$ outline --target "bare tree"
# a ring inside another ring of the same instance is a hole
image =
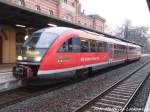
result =
[[[149,44],[150,34],[147,32],[149,31],[149,27],[141,26],[133,26],[131,21],[130,20],[126,20],[120,27],[117,27],[116,32],[116,34],[115,35],[121,38],[123,38],[127,40],[132,41],[136,43],[140,44],[144,46],[144,51],[146,52],[150,52],[150,42]]]
[[[105,33],[112,35],[115,35],[115,29],[114,29],[108,25],[106,23],[105,28]]]
[[[128,32],[132,25],[130,20],[125,20],[125,21],[121,26],[117,26],[115,33],[115,36],[126,39],[128,38]]]

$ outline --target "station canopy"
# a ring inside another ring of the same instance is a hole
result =
[[[9,0],[0,0],[0,25],[14,25],[18,24],[23,25],[29,28],[32,27],[36,29],[37,29],[49,26],[47,25],[50,24],[54,24],[58,26],[62,26],[74,28],[78,29],[82,29],[97,33],[101,34],[110,38],[116,38],[122,41],[129,42],[129,41],[122,39],[116,37],[102,32],[100,32],[90,28],[84,27],[74,23],[60,19],[57,18],[53,16],[41,13],[42,12],[35,11],[31,9],[24,7],[18,5],[12,4],[9,3]],[[133,43],[132,41],[131,43]],[[136,44],[135,42],[134,44]]]

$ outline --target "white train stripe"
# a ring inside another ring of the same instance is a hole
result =
[[[57,73],[66,72],[79,69],[85,68],[93,66],[98,66],[106,64],[108,64],[108,62],[102,62],[104,63],[100,63],[87,65],[74,67],[61,69],[51,70],[43,71],[39,70],[38,73],[38,75],[45,74],[50,74]]]
[[[74,67],[61,69],[51,70],[40,70],[38,71],[38,75],[46,74],[50,74],[57,73],[66,72],[79,69],[90,67],[98,66],[102,65],[111,64],[108,62],[102,62],[104,63],[100,63],[94,64],[86,65]],[[118,60],[111,62],[113,63],[123,61],[125,61],[125,59],[121,59],[123,60]]]

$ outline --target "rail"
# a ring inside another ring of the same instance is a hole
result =
[[[85,112],[99,111],[97,112],[104,111],[117,111],[122,112],[126,110],[130,102],[133,98],[137,92],[149,75],[149,70],[150,62],[148,62],[143,65],[139,67],[134,71],[130,73],[129,74],[129,75],[124,77],[113,85],[107,89],[103,92],[99,94],[95,97],[90,99],[89,97],[89,101],[85,101],[85,103],[84,103],[75,109],[73,112],[80,112],[87,111]],[[144,74],[142,73],[143,71],[144,73]]]

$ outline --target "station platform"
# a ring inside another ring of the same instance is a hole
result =
[[[13,77],[12,73],[12,69],[15,64],[0,64],[0,92],[3,91],[9,90],[15,88],[16,88],[22,85],[22,82],[18,80],[14,77]]]
[[[15,64],[0,64],[0,73],[8,72],[12,72],[12,69]]]

